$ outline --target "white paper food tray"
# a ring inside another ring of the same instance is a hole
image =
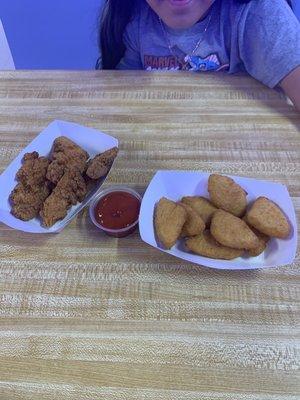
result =
[[[297,229],[296,218],[293,204],[286,187],[282,184],[242,177],[231,176],[235,181],[245,189],[248,194],[247,199],[249,204],[260,196],[264,196],[278,204],[288,217],[292,227],[292,231],[289,237],[284,240],[272,238],[265,251],[260,255],[256,257],[242,257],[232,260],[216,260],[191,253],[184,249],[183,240],[179,240],[175,246],[169,250],[165,250],[159,247],[156,241],[153,220],[155,206],[162,196],[174,201],[178,201],[184,196],[192,196],[197,195],[209,198],[207,187],[209,173],[186,171],[158,171],[149,185],[143,198],[140,214],[139,227],[142,240],[161,251],[168,253],[181,259],[205,266],[220,269],[230,269],[234,270],[243,269],[254,269],[280,266],[292,263],[296,255],[297,243]]]
[[[40,219],[36,218],[29,221],[22,221],[14,217],[11,213],[11,206],[9,202],[9,195],[18,182],[15,179],[16,174],[22,164],[22,160],[25,153],[36,151],[42,156],[48,156],[51,150],[54,140],[60,136],[66,136],[84,149],[92,157],[113,147],[118,147],[118,140],[113,137],[94,129],[85,127],[74,123],[56,120],[49,125],[24,149],[20,153],[12,162],[0,176],[0,221],[13,228],[21,231],[33,233],[55,233],[61,231],[88,203],[92,200],[103,183],[106,177],[99,181],[98,185],[88,195],[83,202],[72,207],[65,218],[54,225],[50,228],[44,228],[41,224]]]

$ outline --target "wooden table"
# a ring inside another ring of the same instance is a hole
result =
[[[242,272],[219,271],[193,265],[159,252],[141,242],[138,233],[119,240],[102,235],[90,224],[86,210],[59,235],[37,236],[20,233],[0,224],[0,400],[18,399],[177,400],[255,400],[300,399],[299,365],[299,255],[292,265],[280,268]],[[178,74],[174,73],[64,72],[0,72],[0,171],[53,119],[69,120],[100,129],[119,137],[121,152],[107,184],[126,184],[143,191],[157,169],[197,169],[212,172],[242,175],[282,182],[287,184],[299,218],[300,205],[300,117],[281,95],[244,76]]]

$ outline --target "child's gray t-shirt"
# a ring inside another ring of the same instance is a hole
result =
[[[300,65],[300,24],[285,0],[253,0],[246,4],[239,3],[234,0],[216,0],[205,18],[187,30],[177,31],[161,24],[158,17],[143,0],[136,15],[128,25],[124,35],[126,50],[125,54],[117,69],[174,70],[182,69],[199,71],[220,70],[226,70],[230,73],[241,71],[246,71],[255,78],[270,87],[274,87],[287,75],[294,69]],[[192,54],[199,41],[199,46],[193,55]]]

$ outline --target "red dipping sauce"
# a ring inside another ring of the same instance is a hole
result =
[[[93,206],[92,213],[94,214],[90,216],[96,225],[109,235],[117,237],[123,237],[128,235],[134,231],[138,224],[139,213],[140,211],[141,199],[139,195],[130,189],[121,190],[105,190],[103,193]]]

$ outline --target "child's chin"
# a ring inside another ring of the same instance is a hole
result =
[[[197,19],[195,22],[194,18],[188,18],[180,16],[176,16],[176,17],[167,18],[163,18],[164,22],[169,28],[179,30],[184,30],[190,28],[197,23]]]

